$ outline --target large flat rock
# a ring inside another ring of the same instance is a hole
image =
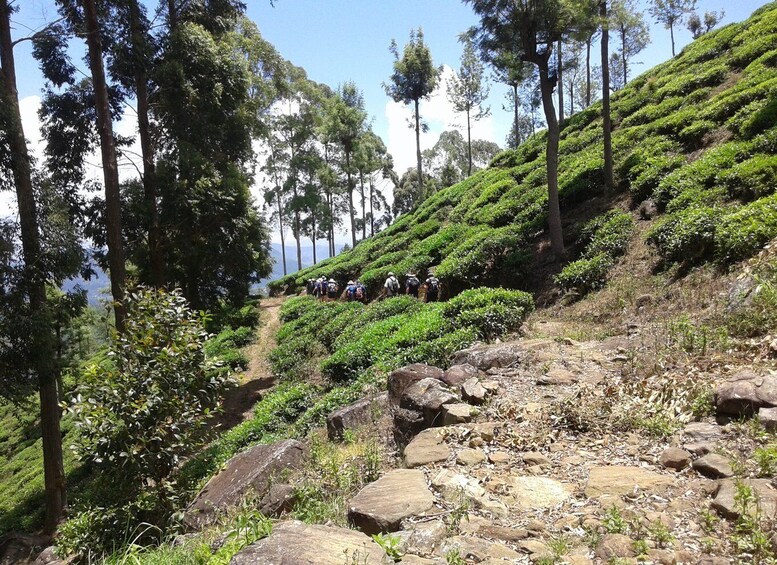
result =
[[[353,431],[366,426],[373,424],[378,421],[388,408],[388,399],[387,392],[373,397],[364,398],[354,403],[339,409],[329,414],[326,421],[328,438],[332,441],[341,439],[345,431],[349,430]]]
[[[526,357],[526,352],[522,346],[516,343],[486,344],[477,344],[467,349],[456,352],[453,357],[453,365],[463,365],[468,364],[480,370],[485,371],[492,368],[506,368],[516,366],[520,361]]]
[[[444,436],[442,432],[439,428],[426,429],[420,433],[405,447],[404,452],[405,463],[408,468],[415,468],[421,466],[446,461],[451,454],[451,450],[445,442]]]
[[[761,407],[777,407],[777,377],[769,375],[760,375],[750,370],[744,370],[735,374],[727,381],[719,385],[715,392],[715,403],[718,414],[723,414],[737,416],[750,416],[758,412]]]
[[[306,450],[303,444],[294,440],[286,440],[272,444],[255,446],[231,458],[222,470],[209,481],[188,507],[184,516],[184,522],[190,529],[198,529],[213,524],[224,511],[237,504],[247,495],[253,492],[262,497],[268,489],[273,478],[284,470],[299,468],[305,457]]]
[[[424,513],[433,507],[434,501],[433,495],[427,486],[425,476],[422,471],[407,469],[396,469],[363,488],[350,502],[348,515],[351,522],[362,531],[369,534],[398,531],[403,519]]]
[[[507,483],[510,487],[510,496],[502,499],[504,502],[519,506],[524,509],[541,509],[554,507],[566,501],[572,495],[572,489],[567,485],[549,477],[535,476],[516,476],[509,479]]]
[[[585,495],[590,498],[597,498],[605,494],[614,495],[622,495],[629,494],[637,490],[654,491],[661,490],[674,484],[675,480],[671,477],[638,467],[626,466],[602,466],[591,468],[588,481],[585,490]]]
[[[293,521],[275,525],[270,536],[253,544],[242,550],[232,558],[230,565],[341,565],[355,563],[366,565],[383,565],[386,553],[368,536],[360,532],[344,528],[316,525],[307,525],[301,522]]]
[[[724,518],[735,520],[741,516],[742,506],[736,502],[737,484],[736,479],[725,479],[720,481],[714,498],[711,504],[711,508]],[[761,516],[768,518],[777,514],[777,492],[767,479],[749,479],[741,481],[743,484],[749,486],[756,497],[760,506]],[[755,505],[750,505],[748,512],[751,516],[756,513]]]
[[[428,378],[442,380],[444,376],[444,371],[439,368],[423,364],[413,364],[397,369],[391,372],[388,378],[388,397],[389,401],[392,406],[399,406],[400,399],[407,387],[418,381]]]

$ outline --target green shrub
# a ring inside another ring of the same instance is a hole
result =
[[[647,234],[647,242],[654,245],[661,256],[667,262],[681,262],[694,263],[711,256],[715,246],[715,231],[723,212],[718,208],[699,206],[694,206],[679,211],[664,218]]]
[[[566,265],[559,274],[554,277],[555,284],[565,291],[575,290],[582,294],[598,289],[604,286],[609,272],[613,265],[613,259],[607,253],[601,253],[592,257],[580,259]]]
[[[528,293],[500,288],[482,288],[466,290],[443,305],[442,314],[446,317],[452,319],[457,328],[463,328],[468,327],[474,329],[479,337],[487,339],[493,339],[511,331],[517,330],[523,322],[527,315],[533,311],[534,306],[532,297]]]
[[[724,263],[729,263],[750,257],[761,249],[764,245],[777,236],[777,195],[772,195],[751,203],[722,218],[715,234],[716,256],[718,260]]]
[[[584,253],[584,257],[592,257],[601,253],[605,253],[613,258],[623,255],[627,249],[629,241],[634,230],[634,221],[630,214],[617,210],[611,210],[587,223],[581,233],[581,240],[587,244]]]
[[[760,154],[735,165],[720,176],[720,180],[728,189],[730,196],[746,200],[754,200],[774,193],[777,188],[777,156]]]
[[[764,103],[761,108],[742,120],[739,130],[741,136],[746,139],[750,139],[772,127],[777,123],[777,96],[775,96]]]
[[[115,367],[93,364],[86,368],[69,410],[80,432],[76,446],[80,456],[98,467],[121,473],[139,489],[152,480],[162,497],[165,482],[178,465],[181,458],[196,449],[212,429],[210,422],[211,412],[216,409],[229,382],[227,374],[212,371],[213,366],[205,357],[204,343],[207,336],[200,316],[190,310],[184,298],[177,292],[142,290],[127,297],[128,316],[125,331],[116,335],[110,347],[115,363]]]
[[[316,305],[317,301],[312,296],[301,296],[287,299],[282,306],[279,314],[281,322],[288,322],[297,319]]]
[[[624,158],[619,168],[620,177],[627,182],[633,201],[639,202],[649,197],[664,177],[668,174],[684,165],[686,161],[677,142],[662,136],[649,138],[650,139],[631,150]]]
[[[248,303],[240,306],[224,302],[220,302],[211,314],[210,318],[205,320],[205,327],[208,332],[217,332],[224,328],[242,328],[240,327],[254,328],[258,325],[259,317],[258,300],[253,300]]]
[[[709,149],[697,160],[667,175],[659,184],[653,194],[653,198],[658,205],[664,207],[673,199],[686,191],[693,190],[702,191],[716,185],[721,172],[731,168],[738,162],[747,158],[749,153],[749,145],[738,142],[731,142]]]

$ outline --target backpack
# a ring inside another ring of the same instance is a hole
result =
[[[436,277],[432,277],[428,280],[427,284],[429,292],[433,294],[437,294],[439,290],[439,281]]]
[[[392,277],[391,280],[391,286],[392,290],[396,293],[400,289],[400,285],[398,280],[396,277]]]
[[[327,286],[327,290],[329,294],[337,294],[338,288],[336,283],[330,282]]]
[[[414,294],[416,294],[420,285],[420,280],[416,277],[411,277],[407,279],[406,284],[407,288],[411,290]]]

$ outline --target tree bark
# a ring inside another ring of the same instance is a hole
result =
[[[357,242],[355,224],[355,213],[353,199],[353,187],[350,163],[350,151],[346,150],[345,152],[348,199],[350,223],[350,229],[352,237],[352,248],[355,248]]]
[[[374,181],[372,177],[370,177],[370,235],[374,237],[374,205],[373,207],[374,199]]]
[[[422,156],[420,146],[420,124],[419,103],[419,99],[414,100],[415,122],[415,126],[417,157],[418,194],[418,202],[422,201],[425,197],[424,190],[424,185],[422,173]]]
[[[89,64],[91,72],[94,91],[98,130],[100,139],[104,181],[106,210],[105,217],[108,253],[108,262],[110,271],[111,291],[114,302],[115,323],[117,331],[123,332],[126,315],[126,309],[124,303],[125,263],[121,224],[121,206],[116,148],[103,61],[102,47],[95,0],[82,0],[85,17]]]
[[[552,251],[557,257],[561,257],[564,253],[563,231],[561,221],[558,188],[558,158],[559,136],[559,125],[553,103],[553,88],[549,79],[548,58],[540,58],[538,65],[539,69],[541,94],[543,106],[548,128],[548,139],[546,147],[546,163],[548,182],[548,220]]]
[[[25,283],[28,287],[31,315],[43,323],[46,309],[45,276],[40,264],[41,254],[37,208],[32,180],[31,163],[27,148],[19,105],[17,83],[10,26],[11,9],[7,0],[0,0],[0,92],[7,110],[11,165],[16,191],[21,232]],[[66,505],[66,493],[63,461],[57,386],[58,373],[54,360],[55,353],[49,325],[42,325],[46,329],[29,337],[34,341],[37,354],[35,361],[39,390],[45,493],[45,527],[47,532],[54,531]]]
[[[592,35],[586,40],[586,107],[591,106],[591,66],[590,61],[591,57],[591,53]]]
[[[468,177],[472,175],[472,160],[471,137],[471,126],[470,111],[468,108],[466,113],[467,121],[467,136],[468,158]]]
[[[315,214],[311,214],[311,237],[313,248],[312,252],[313,254],[313,265],[317,265],[317,260],[316,237],[316,225]]]
[[[670,33],[672,52],[672,56],[674,57],[676,56],[675,49],[675,44],[673,30],[673,24],[670,23],[669,30],[670,28]]]
[[[602,106],[603,128],[604,160],[604,182],[606,190],[612,190],[614,186],[612,141],[611,134],[610,90],[609,61],[609,26],[607,10],[607,0],[601,0],[599,5],[602,30],[601,46],[602,70]]]
[[[167,0],[168,8],[168,21],[171,32],[175,30],[177,26],[177,8],[175,4],[175,0]]]
[[[363,171],[360,171],[360,193],[362,213],[362,240],[366,239],[366,226],[367,222],[366,211],[366,199],[364,185],[364,175]]]
[[[296,184],[294,185],[294,199],[295,203],[294,212],[294,235],[296,242],[297,270],[302,270],[301,249],[301,224],[300,213],[296,203],[298,200],[298,196]]]
[[[285,240],[283,220],[282,201],[281,203],[280,187],[276,185],[276,198],[278,213],[279,231],[280,233],[282,252],[283,272],[285,277],[287,274],[287,266],[285,244]]]
[[[560,38],[557,43],[557,47],[558,51],[557,56],[557,86],[558,102],[559,106],[558,110],[559,118],[559,122],[563,121],[565,117],[564,106],[563,72],[562,40]]]
[[[144,196],[149,215],[148,220],[148,241],[151,272],[153,285],[157,288],[163,287],[165,283],[164,266],[160,223],[157,200],[157,189],[155,163],[155,154],[152,143],[149,118],[148,82],[146,72],[144,68],[145,61],[140,61],[141,48],[144,42],[140,25],[140,10],[137,0],[131,0],[129,4],[132,38],[135,61],[137,68],[135,75],[138,121],[138,127],[143,163],[143,176]]]
[[[514,98],[513,97],[514,107],[514,143],[516,149],[520,143],[519,136],[519,126],[518,122],[519,116],[518,86],[518,83],[515,83],[512,85]]]
[[[621,56],[622,60],[623,80],[623,87],[627,84],[628,71],[628,67],[626,55],[626,30],[624,26],[621,26],[620,30],[621,44]]]

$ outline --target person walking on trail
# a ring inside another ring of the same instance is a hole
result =
[[[367,302],[367,290],[364,284],[357,280],[355,284],[355,289],[354,300],[366,304]]]
[[[338,292],[339,288],[337,282],[333,279],[329,279],[326,285],[326,296],[328,300],[337,300],[338,296]]]
[[[430,271],[429,275],[424,284],[425,290],[425,302],[435,302],[439,300],[440,286],[440,281]]]
[[[412,296],[418,299],[419,295],[419,291],[421,283],[417,276],[413,273],[409,272],[406,274],[405,287],[405,294]]]
[[[393,272],[389,272],[388,277],[384,283],[384,287],[386,292],[386,296],[390,298],[398,295],[400,289],[400,285],[399,281]]]
[[[326,279],[322,276],[317,279],[314,284],[313,296],[319,299],[323,300],[326,294],[326,288],[325,290],[326,283]]]
[[[344,296],[347,301],[351,302],[356,300],[355,296],[356,292],[356,282],[350,279],[347,284],[344,292]]]

